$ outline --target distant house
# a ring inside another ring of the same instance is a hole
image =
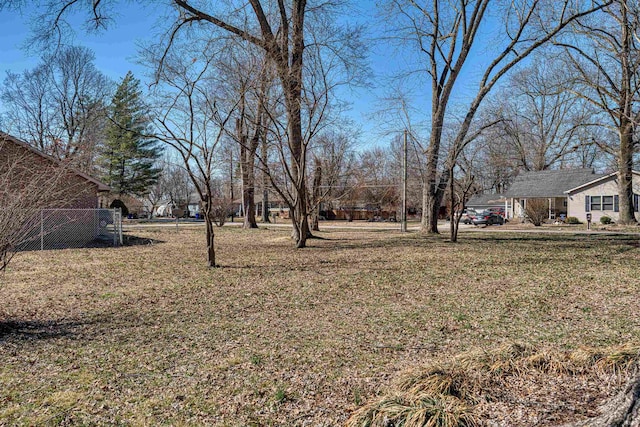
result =
[[[106,196],[110,190],[110,187],[96,179],[82,172],[68,168],[65,179],[61,180],[60,187],[64,191],[60,192],[61,196],[51,208],[93,208],[106,207]],[[13,161],[20,162],[22,170],[32,171],[34,176],[52,172],[57,167],[63,167],[62,162],[40,151],[21,140],[0,131],[0,160],[2,164]]]
[[[580,193],[580,189],[591,188],[583,186],[598,181],[608,175],[595,174],[592,169],[563,169],[561,170],[549,170],[528,172],[518,175],[505,195],[509,202],[510,207],[507,212],[507,218],[524,218],[527,201],[533,199],[544,199],[548,200],[549,219],[555,219],[564,216],[575,216],[579,218],[586,218],[584,199],[580,209],[576,201],[570,202],[569,192],[572,191]]]
[[[585,183],[571,188],[566,191],[568,203],[568,215],[574,216],[585,222],[587,213],[591,213],[593,221],[597,222],[601,217],[606,216],[610,217],[613,221],[617,221],[619,217],[618,172],[600,176]],[[639,208],[640,180],[640,172],[633,171],[632,186],[633,184],[633,203],[636,219],[640,221]]]

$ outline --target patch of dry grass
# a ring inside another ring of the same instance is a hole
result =
[[[621,346],[600,349],[583,347],[575,351],[541,350],[526,344],[510,343],[489,351],[468,351],[446,361],[411,370],[403,375],[390,394],[365,405],[354,413],[346,423],[347,427],[367,427],[393,425],[412,427],[434,426],[463,427],[482,424],[497,425],[555,425],[579,416],[592,416],[598,414],[593,402],[604,400],[621,386],[620,381],[632,375],[640,360],[640,345],[625,344]]]
[[[461,244],[449,244],[442,238],[383,231],[334,230],[321,233],[306,250],[293,249],[286,229],[217,230],[219,270],[205,268],[204,230],[197,228],[135,230],[137,237],[163,242],[115,249],[82,249],[19,254],[0,279],[0,425],[68,424],[275,425],[339,425],[366,402],[381,396],[407,368],[443,360],[470,348],[492,349],[510,341],[566,350],[640,342],[640,319],[636,316],[640,285],[636,272],[640,254],[636,239],[628,236],[558,236],[474,233],[463,234]],[[442,379],[441,390],[456,388],[465,393],[456,376]],[[554,366],[554,358],[539,358],[528,363]],[[565,416],[581,413],[564,408]],[[558,379],[560,370],[548,369]]]

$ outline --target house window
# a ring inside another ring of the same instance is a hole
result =
[[[568,202],[565,198],[565,200],[563,200],[563,207],[566,208],[567,208],[568,204]]]
[[[591,196],[590,207],[591,210],[602,210],[601,202],[602,200],[601,196]]]
[[[613,211],[614,209],[614,197],[612,196],[602,196],[602,210],[609,211]]]

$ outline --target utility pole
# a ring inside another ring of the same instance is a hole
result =
[[[407,146],[408,132],[405,128],[404,132],[403,147],[403,180],[402,201],[401,224],[401,232],[407,232]]]

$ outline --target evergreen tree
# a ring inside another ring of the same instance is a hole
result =
[[[143,101],[139,80],[129,71],[118,87],[110,106],[110,119],[107,125],[105,142],[101,157],[101,164],[104,174],[103,179],[112,189],[113,193],[119,195],[144,196],[159,177],[160,169],[154,166],[162,153],[157,140],[148,137],[151,120],[149,116],[148,109]]]

